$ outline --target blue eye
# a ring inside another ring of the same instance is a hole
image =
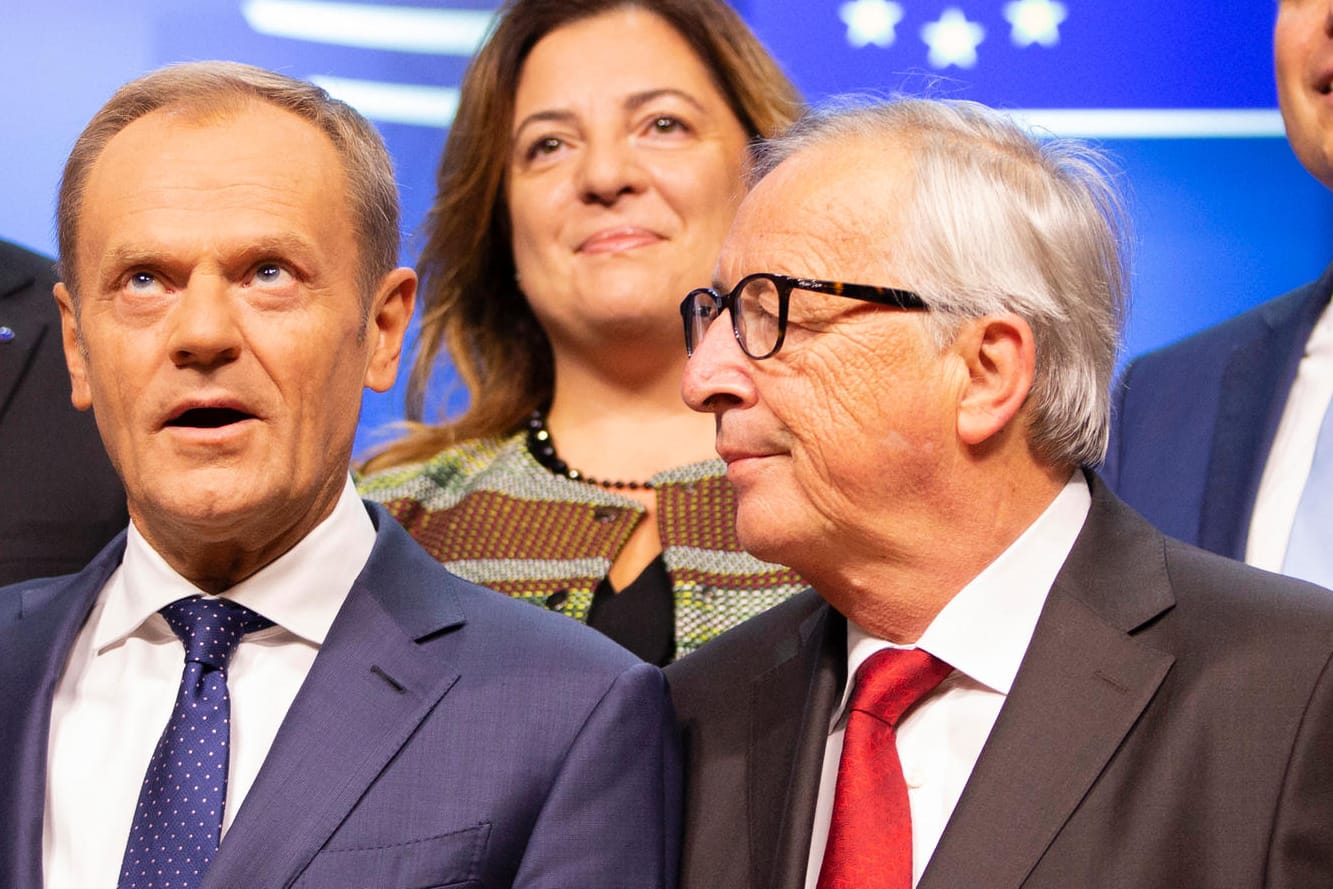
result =
[[[270,262],[259,265],[256,269],[254,275],[254,279],[255,283],[264,284],[273,284],[283,282],[289,273],[279,264]]]
[[[125,285],[127,290],[140,293],[148,292],[158,287],[159,283],[156,277],[150,273],[146,272],[134,272],[128,278]]]

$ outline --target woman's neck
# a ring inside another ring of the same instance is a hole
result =
[[[606,374],[603,369],[557,358],[554,396],[547,414],[547,425],[561,458],[571,466],[599,478],[642,480],[667,469],[715,457],[713,417],[691,411],[681,400],[679,389],[684,362],[683,352],[677,360],[661,364],[651,373]],[[643,368],[642,359],[634,363]]]

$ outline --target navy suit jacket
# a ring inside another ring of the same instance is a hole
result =
[[[55,277],[51,260],[6,242],[0,242],[0,325],[11,329],[13,337],[0,341],[0,586],[30,578],[75,572],[87,564],[128,522],[125,494],[101,443],[92,413],[75,410],[70,401],[71,388],[63,352],[60,318],[52,292]]]
[[[1110,447],[1101,473],[1117,494],[1167,534],[1231,558],[1243,559],[1257,491],[1276,431],[1308,339],[1333,290],[1333,268],[1329,266],[1320,279],[1182,341],[1136,359],[1128,365],[1115,392]]]
[[[1266,573],[1165,538],[1094,480],[1092,510],[1047,599],[1012,687],[917,889],[1309,889],[1333,884],[1333,598],[1320,587]],[[752,619],[665,669],[685,733],[687,769],[681,889],[802,889],[830,717],[846,681],[846,621],[811,589]]]
[[[205,889],[493,887],[674,887],[679,824],[679,766],[673,717],[661,673],[583,625],[457,579],[430,557],[377,505],[367,504],[378,531],[368,564],[356,580],[203,882]],[[0,857],[0,885],[17,889],[40,888],[47,749],[52,695],[72,643],[124,546],[122,537],[79,574],[0,589]]]

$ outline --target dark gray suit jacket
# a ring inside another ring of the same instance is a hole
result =
[[[70,404],[70,383],[64,360],[59,314],[51,291],[55,280],[50,260],[0,240],[0,326],[8,327],[14,335],[0,342],[0,585],[33,577],[62,574],[79,570],[128,523],[124,492],[100,441],[92,413],[78,411]]]
[[[420,548],[378,505],[366,504],[377,527],[375,550],[349,593],[204,881],[203,889],[422,889],[426,887],[531,887],[608,889],[673,887],[679,837],[679,764],[671,709],[660,673],[586,626],[457,579]],[[76,634],[124,549],[121,538],[78,575],[0,588],[0,887],[40,888],[47,751],[52,695]]]
[[[1278,887],[1297,889],[1333,885],[1333,598],[1317,587],[1257,571],[1165,538],[1093,480],[1093,506],[1085,526],[1051,591],[1013,687],[920,884],[920,889],[1189,889]],[[846,678],[845,621],[811,590],[734,629],[666,670],[686,737],[687,775],[682,889],[797,889],[802,888],[828,720]]]

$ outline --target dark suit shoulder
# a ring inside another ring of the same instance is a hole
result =
[[[51,299],[51,286],[56,282],[55,265],[52,259],[7,241],[0,240],[0,298],[25,297],[35,305],[39,304],[44,311],[50,308],[46,305]]]
[[[0,586],[0,627],[21,618],[34,609],[43,607],[60,597],[61,593],[68,590],[70,575],[61,575],[53,577],[35,578]]]
[[[1200,640],[1231,644],[1230,640],[1217,640],[1219,634],[1229,632],[1271,639],[1278,626],[1294,632],[1319,634],[1333,640],[1333,593],[1315,585],[1259,569],[1203,549],[1162,532],[1121,499],[1096,474],[1089,474],[1093,503],[1078,542],[1070,554],[1053,591],[1062,589],[1081,599],[1122,632],[1153,634],[1163,625],[1179,625],[1197,629]]]
[[[95,597],[122,559],[125,545],[124,529],[108,543],[79,571],[60,575],[31,578],[0,586],[0,626],[49,610],[60,611],[72,609],[81,613],[87,610]]]
[[[1181,376],[1193,378],[1218,372],[1228,357],[1231,349],[1263,335],[1267,330],[1291,324],[1299,324],[1308,319],[1311,324],[1328,299],[1332,276],[1327,273],[1317,281],[1304,285],[1182,339],[1139,356],[1126,367],[1125,380],[1157,379],[1158,375]]]
[[[737,689],[771,665],[785,662],[798,654],[800,648],[806,640],[801,633],[812,631],[811,620],[826,604],[813,589],[806,589],[795,596],[740,624],[681,659],[667,666],[665,670],[678,712],[684,717],[709,701],[733,700]]]
[[[1017,676],[921,885],[935,887],[995,885],[1037,887],[1328,886],[1327,828],[1333,772],[1327,752],[1332,734],[1333,593],[1255,569],[1163,536],[1094,480],[1092,509],[1045,605]],[[1265,879],[1265,866],[1308,862],[1319,878],[1292,880]],[[1010,821],[1016,794],[1025,817]]]
[[[1218,637],[1218,642],[1231,647],[1261,640],[1268,646],[1281,639],[1281,649],[1308,648],[1323,662],[1333,650],[1333,592],[1308,582],[1262,570],[1167,537],[1163,549],[1170,584],[1176,599],[1175,609],[1203,637]]]
[[[765,660],[772,659],[775,642],[798,633],[800,626],[825,603],[813,589],[807,589],[729,630],[685,657],[667,666],[664,671],[675,680],[684,681],[716,674],[718,670],[726,672],[753,664],[756,655],[765,654]]]
[[[56,278],[53,260],[0,240],[0,323],[13,333],[0,346],[0,442],[5,478],[0,487],[0,583],[75,571],[87,561],[128,522],[124,492],[103,447],[92,413],[77,411],[70,402],[71,388],[64,357],[60,316],[52,291]]]

